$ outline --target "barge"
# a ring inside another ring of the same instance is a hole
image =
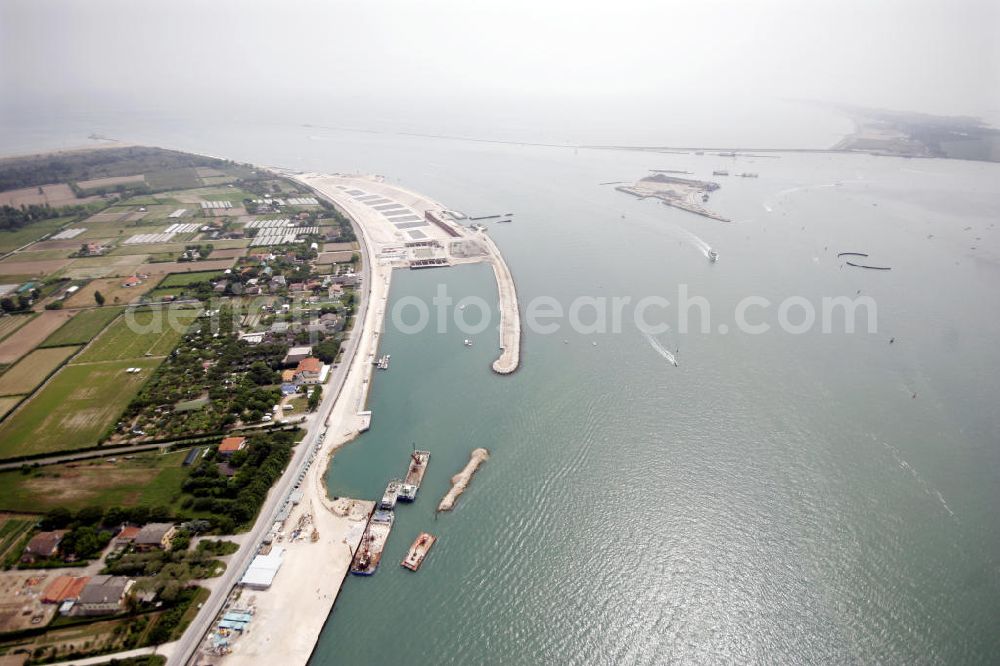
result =
[[[427,468],[430,455],[429,451],[416,450],[411,453],[408,471],[400,488],[398,495],[398,500],[404,502],[410,502],[414,501]]]
[[[367,576],[373,575],[378,567],[386,542],[394,521],[394,514],[390,511],[377,510],[372,515],[350,568],[352,575]]]
[[[404,559],[400,565],[414,572],[418,571],[430,549],[436,541],[436,537],[423,531],[418,537],[411,546]]]

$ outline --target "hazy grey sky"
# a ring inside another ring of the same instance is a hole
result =
[[[338,101],[393,98],[437,105],[450,99],[677,99],[698,96],[716,99],[808,98],[940,113],[1000,116],[1000,2],[957,0],[791,0],[603,2],[351,0],[306,2],[78,0],[0,0],[0,95],[23,101],[55,95],[72,105],[104,95],[150,102],[172,97],[209,105],[234,98],[248,104],[275,91],[310,99],[316,94]]]

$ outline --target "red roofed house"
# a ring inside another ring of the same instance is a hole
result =
[[[134,275],[133,275],[124,279],[122,283],[122,287],[132,287],[141,285],[142,281]]]
[[[90,580],[90,577],[79,577],[64,575],[55,578],[45,589],[42,596],[42,602],[55,604],[70,600],[74,601],[78,599],[83,589]]]
[[[219,456],[228,457],[232,455],[232,454],[245,448],[247,440],[246,437],[226,437],[221,442],[218,449]]]
[[[116,545],[120,547],[130,545],[141,531],[141,528],[136,526],[125,526],[115,537]]]
[[[320,379],[323,367],[323,363],[318,359],[314,357],[307,357],[299,362],[294,374],[297,380],[303,383],[317,383]]]

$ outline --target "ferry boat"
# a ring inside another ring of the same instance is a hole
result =
[[[377,368],[383,370],[388,370],[389,362],[391,358],[391,354],[385,354],[377,360],[376,364]]]
[[[426,471],[430,455],[429,451],[414,450],[411,454],[411,458],[407,474],[400,488],[398,495],[398,500],[402,502],[413,502],[421,484],[424,475]]]
[[[400,565],[414,572],[419,569],[429,550],[436,540],[436,537],[423,531],[414,541]]]
[[[709,249],[707,256],[710,262],[715,263],[718,259],[718,252],[714,249]]]
[[[384,510],[391,510],[395,507],[400,489],[401,483],[397,478],[389,482],[384,493],[379,505],[380,508]]]
[[[360,544],[351,565],[350,572],[355,575],[368,576],[374,574],[378,566],[390,531],[394,521],[394,514],[390,511],[376,510],[372,516],[364,533]]]

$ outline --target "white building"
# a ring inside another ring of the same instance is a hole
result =
[[[250,589],[263,590],[269,589],[282,563],[284,548],[273,548],[269,554],[256,556],[239,583]]]

